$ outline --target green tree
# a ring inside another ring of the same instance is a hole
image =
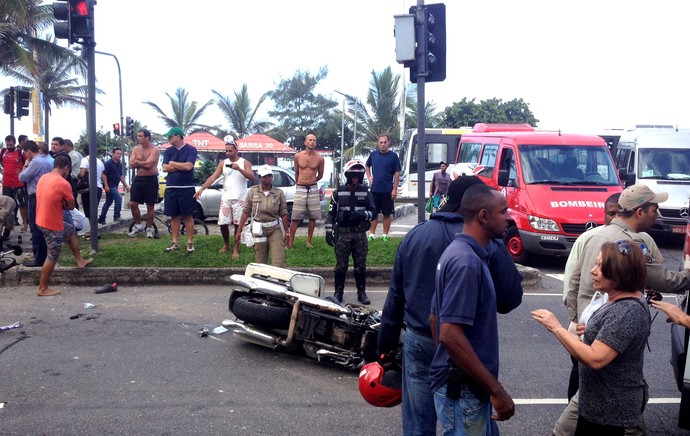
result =
[[[80,84],[80,77],[83,78],[86,72],[85,64],[80,57],[72,55],[68,56],[56,57],[49,51],[36,49],[34,59],[34,67],[30,69],[20,66],[14,66],[7,69],[7,75],[39,89],[43,96],[44,133],[46,138],[50,138],[50,125],[49,121],[53,106],[58,109],[65,106],[86,108],[87,102],[87,86]],[[53,38],[49,37],[47,41],[54,42]]]
[[[272,127],[273,123],[266,121],[257,120],[257,114],[261,106],[268,97],[268,93],[263,94],[254,108],[252,108],[251,101],[246,83],[239,92],[234,91],[234,100],[227,96],[223,96],[220,92],[214,90],[212,91],[217,97],[215,103],[221,111],[228,122],[231,130],[227,132],[223,131],[219,132],[219,136],[224,136],[225,132],[233,134],[238,138],[243,138],[251,134],[258,133],[263,133]]]
[[[307,71],[297,70],[291,79],[282,79],[275,90],[268,92],[269,97],[273,100],[275,109],[269,112],[269,116],[276,118],[280,124],[279,129],[283,131],[288,143],[292,146],[298,148],[303,147],[303,140],[306,135],[312,132],[316,132],[319,127],[327,118],[330,110],[337,106],[337,102],[315,92],[315,87],[328,75],[328,69],[324,66],[314,75]]]
[[[418,109],[417,91],[416,84],[414,84],[407,89],[406,98],[405,127],[406,129],[417,128],[418,124],[418,119],[417,115]],[[427,128],[443,127],[442,124],[442,117],[437,111],[437,107],[435,101],[425,101],[425,124]]]
[[[114,147],[121,147],[125,152],[129,149],[128,142],[124,137],[118,136],[114,136],[112,130],[104,131],[98,130],[96,133],[96,143],[97,157],[102,158],[111,153]],[[74,140],[75,149],[81,152],[89,141],[88,138],[88,134],[85,130],[75,142]]]
[[[75,56],[68,49],[58,46],[52,41],[36,36],[51,28],[53,21],[52,4],[44,4],[37,0],[1,0],[0,5],[0,53],[0,71],[23,69],[30,71],[37,67],[34,57],[34,53],[41,52],[45,54],[50,54],[56,58]]]
[[[478,105],[475,102],[475,98],[469,101],[464,97],[462,101],[454,103],[450,106],[445,108],[442,115],[441,114],[443,127],[452,127],[473,126],[477,123],[525,123],[535,126],[539,120],[535,118],[530,109],[528,104],[521,99],[516,99],[506,102],[496,98],[481,101]]]
[[[155,103],[148,101],[142,103],[151,107],[168,128],[179,127],[184,131],[185,135],[191,134],[198,131],[210,131],[218,128],[214,126],[209,126],[199,123],[200,118],[202,117],[205,111],[213,102],[212,100],[208,101],[199,108],[197,108],[198,103],[195,101],[189,101],[189,93],[183,88],[178,88],[175,93],[174,97],[167,93],[165,94],[169,99],[172,112],[171,117],[167,114]]]

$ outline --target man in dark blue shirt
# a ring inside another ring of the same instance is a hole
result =
[[[403,435],[435,434],[436,424],[436,414],[432,389],[428,373],[436,347],[432,337],[429,321],[431,299],[435,289],[434,275],[439,259],[446,248],[463,229],[463,219],[460,206],[463,195],[470,186],[483,183],[476,176],[462,176],[452,182],[447,192],[448,201],[439,212],[431,215],[430,220],[419,224],[406,235],[397,251],[389,289],[383,311],[378,339],[378,354],[389,355],[397,350],[401,328],[405,325],[403,353],[403,390],[402,411]],[[497,309],[499,313],[507,313],[520,305],[522,296],[521,277],[501,239],[491,240],[487,248],[489,269],[496,288]]]
[[[494,420],[507,420],[515,413],[515,406],[512,399],[497,380],[499,364],[496,290],[489,271],[487,247],[492,239],[502,237],[507,227],[508,209],[506,199],[501,193],[483,185],[475,185],[467,189],[461,203],[464,221],[463,233],[458,235],[441,256],[436,273],[436,290],[432,298],[430,324],[437,340],[437,347],[430,369],[430,376],[438,420],[444,429],[453,429],[459,434],[499,434]],[[491,414],[492,404],[496,414]]]
[[[394,212],[394,201],[397,196],[398,183],[401,169],[400,161],[396,153],[390,151],[390,138],[387,134],[379,135],[378,142],[379,149],[373,151],[367,159],[365,169],[371,186],[370,190],[372,194],[376,208],[376,213],[383,213],[383,230],[382,239],[385,243],[388,239],[388,234],[392,220],[392,216]],[[369,236],[369,240],[374,239],[377,225],[377,218],[371,221]]]
[[[165,197],[164,202],[164,213],[171,217],[172,243],[165,251],[169,252],[179,250],[179,237],[181,221],[181,216],[184,221],[187,237],[187,253],[195,252],[193,241],[194,228],[193,213],[195,205],[195,183],[194,168],[197,157],[197,151],[195,147],[185,143],[184,138],[184,131],[179,127],[173,127],[166,134],[172,147],[165,149],[162,166],[163,171],[167,172]]]
[[[110,206],[114,203],[114,221],[119,220],[121,215],[122,199],[118,189],[120,183],[122,181],[125,191],[129,191],[129,186],[125,179],[122,159],[123,153],[120,147],[115,147],[112,153],[112,157],[104,166],[104,175],[106,176],[107,184],[104,188],[106,192],[106,199],[101,211],[98,221],[99,224],[106,224],[106,216]]]

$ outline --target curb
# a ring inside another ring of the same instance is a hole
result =
[[[96,286],[114,282],[124,286],[199,285],[217,286],[222,285],[230,285],[229,277],[233,274],[243,274],[245,269],[221,268],[140,268],[119,267],[111,268],[90,268],[78,269],[74,267],[56,267],[50,279],[51,285]],[[0,276],[0,286],[7,287],[38,285],[42,269],[25,267],[20,265],[7,271]],[[385,286],[389,284],[392,269],[388,267],[369,267],[367,271],[367,281],[369,285]],[[542,280],[540,272],[534,268],[517,265],[519,271],[523,278],[522,286],[526,289],[541,289]],[[323,277],[328,285],[332,285],[334,281],[333,268],[291,268],[296,271],[312,273]]]

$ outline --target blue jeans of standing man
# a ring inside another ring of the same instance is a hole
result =
[[[34,257],[34,263],[37,265],[42,265],[47,256],[47,246],[42,232],[36,224],[36,196],[34,194],[29,197],[27,210],[29,226],[32,239],[32,250]]]
[[[429,376],[429,370],[436,348],[432,338],[419,334],[408,328],[405,332],[403,350],[403,374],[402,387],[403,391],[402,406],[403,435],[410,436],[436,435],[436,412],[434,402],[434,397]]]
[[[122,197],[117,187],[111,187],[109,192],[106,193],[106,197],[105,202],[102,208],[98,221],[105,221],[107,213],[110,207],[114,203],[114,220],[120,219],[122,204]]]
[[[467,386],[462,386],[459,400],[454,400],[446,398],[446,387],[445,385],[434,391],[434,397],[437,416],[444,436],[452,436],[479,435],[496,436],[500,434],[496,422],[490,418],[492,407],[490,401],[483,401],[477,398]]]

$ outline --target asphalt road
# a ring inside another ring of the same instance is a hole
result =
[[[310,434],[401,435],[400,408],[381,409],[370,406],[358,394],[356,373],[321,365],[304,357],[280,354],[236,339],[229,332],[202,338],[196,332],[205,325],[212,329],[231,315],[227,310],[228,289],[217,287],[157,287],[121,288],[118,293],[95,295],[92,288],[65,289],[60,296],[42,299],[35,296],[35,287],[1,288],[0,326],[22,321],[24,327],[0,332],[0,418],[2,434],[260,434],[281,435]],[[542,289],[525,294],[521,308],[499,317],[501,346],[501,381],[517,403],[517,414],[509,421],[498,424],[505,435],[547,435],[564,407],[570,361],[567,353],[547,331],[532,321],[528,313],[535,308],[549,308],[565,323],[565,310],[561,304],[563,259],[538,259],[536,265],[544,275]],[[652,398],[645,414],[649,435],[690,435],[676,427],[679,394],[672,381],[669,328],[661,315],[653,322],[650,348],[645,357],[645,372]],[[681,250],[676,240],[660,244],[669,266],[677,269]],[[403,233],[416,224],[415,214],[395,220],[391,233]],[[374,307],[381,308],[387,291],[383,287],[368,290]],[[345,300],[355,301],[355,287],[349,282]]]

